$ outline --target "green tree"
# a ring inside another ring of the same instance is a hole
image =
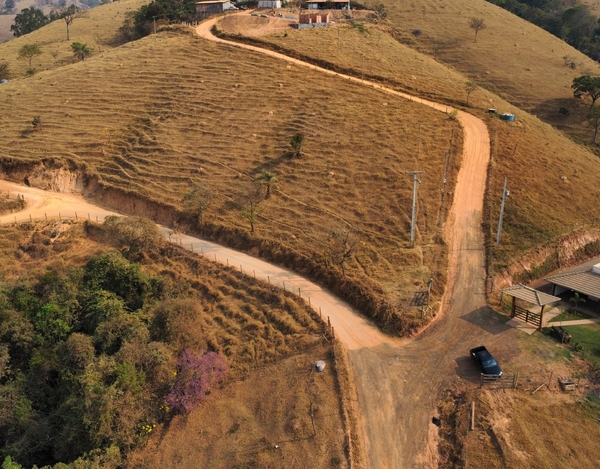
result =
[[[50,22],[50,19],[45,16],[42,11],[33,7],[23,9],[20,13],[15,16],[14,22],[11,26],[10,29],[15,37],[19,37],[34,31],[44,26]]]
[[[11,456],[6,456],[2,464],[2,469],[22,469],[22,466],[16,462],[12,460]]]
[[[15,0],[6,0],[4,6],[7,10],[12,10],[15,6]]]
[[[575,98],[581,98],[586,94],[590,96],[592,100],[591,108],[593,107],[597,99],[600,98],[600,77],[593,77],[589,75],[584,75],[574,79],[571,87],[574,91],[573,92]]]
[[[74,42],[71,44],[71,48],[75,57],[79,60],[85,60],[85,57],[90,56],[93,50],[93,49],[88,46],[87,44],[78,42]]]
[[[474,30],[475,34],[474,38],[474,42],[477,42],[477,37],[479,32],[482,30],[487,28],[487,26],[484,18],[476,18],[474,17],[470,19],[469,23],[469,27]]]
[[[197,183],[191,191],[184,196],[183,203],[183,210],[196,217],[199,224],[202,225],[205,212],[210,206],[214,198],[214,194],[210,188],[204,183]]]
[[[292,137],[290,144],[291,148],[292,146],[293,152],[292,156],[297,157],[301,157],[302,155],[302,148],[304,141],[305,137],[303,133],[299,132]]]
[[[263,169],[260,174],[255,177],[255,180],[259,182],[262,186],[266,188],[265,198],[269,198],[271,194],[271,188],[277,188],[278,179],[276,175],[265,169]]]
[[[24,44],[19,51],[18,58],[28,60],[29,68],[32,69],[32,61],[33,57],[38,56],[42,54],[41,50],[37,44]]]

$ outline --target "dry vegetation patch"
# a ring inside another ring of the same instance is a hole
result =
[[[189,417],[175,419],[168,428],[168,432],[155,434],[145,447],[131,456],[127,468],[161,467],[173,464],[180,468],[210,467],[215,468],[286,467],[347,467],[344,432],[340,418],[340,404],[336,393],[337,379],[331,356],[331,344],[323,344],[295,356],[257,370],[211,395],[211,401],[202,405]],[[310,365],[314,360],[327,358],[327,366],[322,374],[311,370]]]
[[[1,129],[4,153],[14,162],[38,162],[41,158],[57,161],[68,159],[99,178],[103,186],[116,188],[134,197],[158,201],[180,208],[183,196],[199,182],[208,185],[216,195],[204,217],[209,222],[241,229],[251,228],[240,212],[245,209],[254,187],[253,178],[265,168],[279,178],[271,198],[260,201],[255,235],[278,242],[283,248],[320,259],[332,232],[342,227],[350,228],[361,247],[348,262],[348,276],[367,276],[379,284],[391,302],[405,300],[426,284],[436,267],[433,262],[441,222],[451,202],[448,196],[442,208],[441,191],[445,153],[451,149],[452,128],[454,135],[448,173],[449,186],[454,181],[460,161],[462,140],[460,129],[444,115],[424,107],[333,78],[328,78],[272,59],[204,41],[191,35],[192,30],[177,28],[159,35],[157,48],[151,37],[82,62],[34,77],[37,91],[33,95],[28,81],[5,84],[6,100],[2,105],[7,113]],[[418,249],[408,250],[413,181],[404,172],[416,169],[426,171],[419,193]],[[299,132],[305,135],[301,158],[290,158],[290,139]],[[43,116],[43,128],[34,131],[31,121],[35,115]]]

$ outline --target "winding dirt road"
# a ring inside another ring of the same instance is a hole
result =
[[[435,411],[439,391],[454,380],[466,379],[475,382],[477,375],[467,362],[467,349],[480,343],[493,344],[502,351],[502,344],[507,344],[513,333],[488,315],[486,306],[483,240],[481,229],[484,190],[489,156],[489,135],[482,120],[460,111],[458,118],[464,130],[463,158],[450,215],[445,227],[445,238],[450,250],[449,263],[449,282],[443,302],[443,314],[416,340],[396,340],[388,338],[344,302],[317,285],[287,270],[209,242],[176,233],[161,226],[166,237],[208,257],[279,285],[310,298],[311,305],[330,318],[338,337],[348,348],[356,382],[362,419],[362,427],[366,458],[365,465],[372,469],[433,467],[436,460],[436,428],[428,422]],[[96,206],[77,195],[52,193],[0,181],[0,190],[20,192],[31,202],[20,219],[39,218],[46,216],[73,216],[77,210],[80,216],[100,217],[113,213]],[[416,98],[368,81],[342,75],[275,53],[251,46],[228,42],[211,36],[210,29],[217,20],[208,20],[197,28],[198,35],[229,47],[240,47],[331,75],[333,79],[348,80],[380,90],[385,93],[418,102],[443,112],[452,111],[447,106]],[[0,218],[0,222],[12,222],[15,215]]]
[[[481,227],[486,177],[490,154],[489,134],[482,120],[459,110],[458,119],[464,131],[464,143],[461,168],[458,175],[453,204],[445,228],[445,239],[449,247],[449,281],[443,301],[441,318],[416,340],[392,342],[381,334],[379,344],[375,345],[373,335],[358,348],[355,342],[348,343],[363,421],[363,436],[367,457],[366,465],[372,469],[433,467],[437,458],[436,428],[429,424],[429,419],[434,415],[439,391],[457,377],[475,378],[469,363],[463,363],[467,350],[483,341],[496,344],[506,341],[509,330],[486,315],[484,242]],[[379,84],[335,72],[274,52],[217,38],[210,31],[219,18],[202,22],[197,28],[197,33],[203,38],[229,46],[242,48],[278,59],[341,79],[379,90],[387,94],[417,102],[442,112],[453,112],[452,108],[387,88]]]

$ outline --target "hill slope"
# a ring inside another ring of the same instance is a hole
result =
[[[198,181],[207,184],[216,194],[205,220],[242,230],[251,228],[240,214],[254,189],[253,177],[266,168],[278,176],[278,190],[262,203],[256,227],[257,236],[275,241],[290,252],[302,253],[322,264],[335,264],[327,244],[341,227],[352,227],[351,239],[361,242],[347,264],[349,276],[374,281],[392,303],[409,296],[414,288],[421,288],[433,274],[440,210],[444,210],[439,190],[444,166],[444,154],[449,148],[454,123],[439,112],[337,79],[324,80],[320,74],[287,66],[279,61],[212,44],[192,35],[192,30],[176,28],[159,34],[157,47],[151,37],[78,63],[3,86],[4,112],[17,117],[3,120],[0,151],[14,162],[68,161],[99,177],[102,185],[142,198],[181,207],[183,197]],[[421,248],[408,251],[412,184],[405,171],[424,169],[428,175],[420,189],[419,231]],[[453,159],[448,174],[450,185],[455,177],[461,149],[461,132],[454,127]],[[305,135],[302,158],[289,158],[290,138],[299,131]],[[41,130],[35,132],[30,122],[37,114],[45,121]],[[112,200],[113,206],[135,208],[135,201]]]
[[[107,50],[122,43],[118,35],[118,30],[122,25],[128,12],[136,10],[149,0],[118,0],[120,1],[98,6],[87,11],[85,16],[74,20],[70,27],[70,41],[66,37],[66,26],[64,20],[57,20],[31,33],[12,40],[0,45],[0,58],[8,62],[11,70],[11,79],[25,78],[28,65],[27,60],[18,60],[18,54],[22,46],[26,44],[37,44],[42,51],[42,55],[35,57],[32,62],[32,67],[39,71],[57,68],[74,62],[71,46],[73,42],[85,43],[92,49],[94,54],[101,54]]]
[[[494,248],[492,263],[497,268],[510,264],[512,259],[541,244],[553,242],[576,227],[590,226],[600,215],[598,207],[597,175],[600,171],[600,160],[585,148],[573,142],[556,129],[512,105],[486,89],[479,88],[470,95],[470,111],[486,119],[494,147],[492,165],[488,183],[490,196],[486,203],[488,235],[495,238],[500,202],[504,177],[508,177],[508,183],[511,193],[507,203],[503,226],[503,237],[500,247]],[[270,43],[289,51],[318,59],[352,71],[360,77],[363,71],[366,76],[433,99],[464,104],[466,99],[465,84],[469,78],[455,71],[393,39],[387,28],[365,23],[362,29],[348,25],[267,35],[259,39],[268,47]],[[490,105],[500,112],[511,112],[517,115],[516,123],[507,123],[485,112]],[[222,29],[227,32],[233,23],[240,30],[243,17],[230,17],[223,22]]]

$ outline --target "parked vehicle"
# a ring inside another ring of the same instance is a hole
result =
[[[500,376],[502,375],[502,371],[500,367],[496,361],[490,353],[485,346],[480,346],[470,350],[470,355],[476,362],[484,374]]]

